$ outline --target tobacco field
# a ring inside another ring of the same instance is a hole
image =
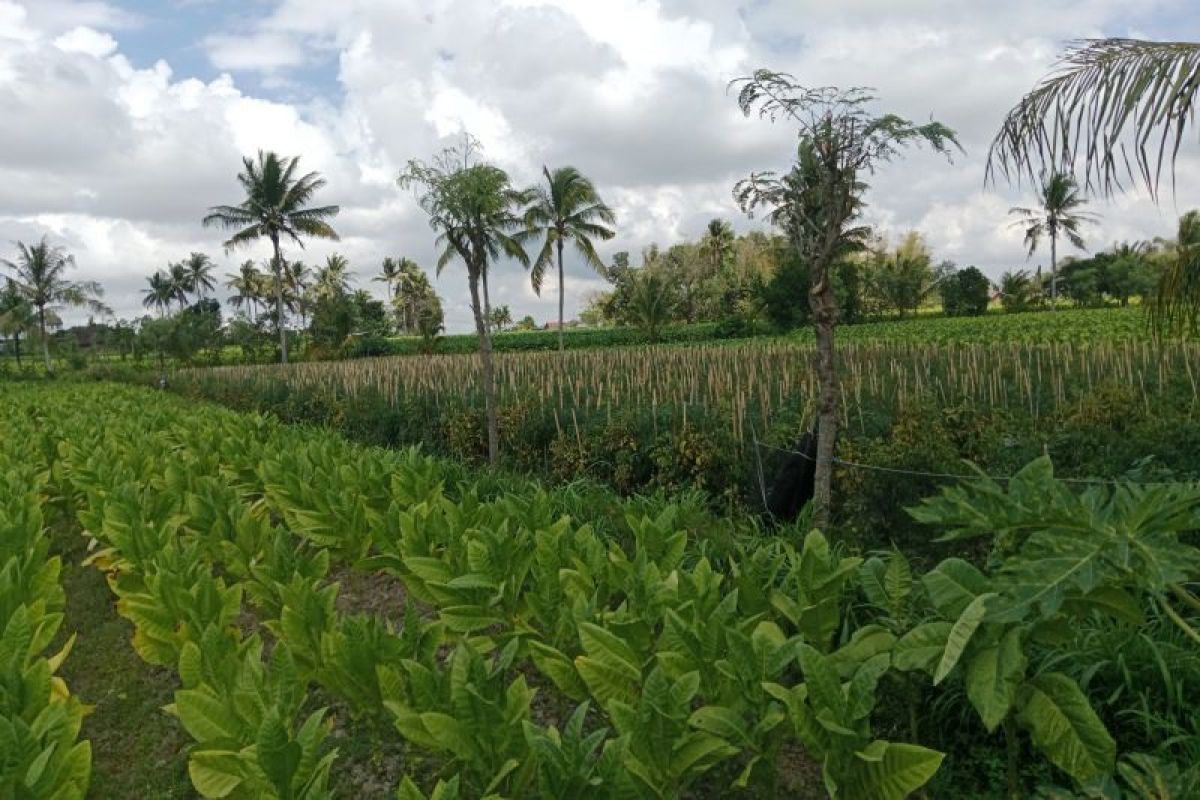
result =
[[[939,544],[924,554],[852,548],[799,526],[766,531],[747,516],[717,517],[694,496],[623,498],[581,483],[547,488],[531,478],[481,472],[414,451],[372,449],[339,436],[133,387],[60,384],[0,387],[0,628],[0,796],[27,798],[83,798],[90,782],[147,768],[89,744],[88,714],[102,713],[107,697],[76,696],[68,676],[93,631],[73,625],[60,579],[66,551],[100,574],[146,675],[168,676],[170,702],[126,723],[130,730],[164,714],[183,734],[176,758],[189,786],[170,796],[249,798],[794,797],[1191,797],[1200,786],[1200,736],[1193,702],[1200,689],[1199,488],[1181,482],[1072,486],[1056,479],[1050,458],[1035,458],[1011,481],[950,483],[906,511]]]

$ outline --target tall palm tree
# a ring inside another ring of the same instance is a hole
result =
[[[1174,163],[1200,97],[1200,42],[1159,42],[1111,38],[1072,42],[1051,72],[1008,113],[990,148],[986,175],[990,179],[998,175],[1009,180],[1033,179],[1040,171],[1064,172],[1083,175],[1085,189],[1109,194],[1126,188],[1121,179],[1142,185],[1156,198],[1164,164],[1169,164],[1174,185]]]
[[[1200,333],[1200,210],[1190,210],[1180,217],[1176,239],[1163,248],[1166,266],[1150,306],[1151,318],[1157,331],[1189,333],[1194,336]]]
[[[327,257],[325,265],[317,268],[314,292],[319,299],[330,299],[344,296],[348,294],[353,277],[349,272],[349,260],[344,256],[336,253]]]
[[[193,291],[193,287],[191,274],[183,262],[176,262],[168,265],[167,272],[167,277],[170,287],[171,301],[179,304],[181,311],[187,304],[189,294]]]
[[[389,256],[384,258],[378,275],[371,279],[375,282],[381,282],[385,284],[388,291],[389,299],[394,301],[399,289],[398,285],[402,277],[403,273],[401,262],[408,260],[403,258],[398,260]]]
[[[735,236],[731,225],[726,221],[714,218],[708,224],[701,242],[701,250],[705,256],[710,274],[716,274],[720,271],[726,260],[732,253],[735,242]]]
[[[149,288],[142,290],[143,296],[143,306],[147,308],[155,308],[162,317],[176,298],[176,286],[169,274],[159,270],[147,278]]]
[[[74,260],[62,247],[51,246],[45,236],[37,244],[31,245],[17,242],[18,253],[15,261],[0,260],[0,265],[14,272],[12,279],[20,294],[36,309],[39,332],[47,371],[53,371],[49,352],[47,324],[56,319],[55,310],[65,307],[86,307],[98,313],[107,313],[111,310],[100,301],[104,291],[96,281],[71,281],[66,278],[67,271],[75,265]]]
[[[257,318],[257,303],[262,298],[263,280],[264,276],[258,269],[253,260],[246,260],[241,265],[237,274],[227,274],[225,286],[234,292],[230,299],[231,304],[236,308],[240,308],[244,305],[249,306],[252,320]]]
[[[22,366],[21,355],[21,336],[33,330],[36,324],[36,315],[32,306],[22,294],[13,279],[6,279],[5,288],[0,293],[0,333],[12,341],[18,369]]]
[[[285,264],[284,276],[285,301],[290,311],[300,314],[302,327],[308,329],[308,317],[311,310],[311,288],[312,272],[308,266],[301,261],[293,261]]]
[[[385,283],[389,290],[389,299],[401,316],[400,327],[408,334],[416,331],[417,309],[426,292],[431,289],[427,278],[417,263],[406,257],[395,259],[388,257],[383,260],[380,273],[372,280]]]
[[[1011,224],[1024,229],[1024,240],[1030,256],[1035,252],[1042,238],[1049,236],[1051,259],[1051,309],[1055,307],[1057,296],[1057,243],[1060,233],[1077,249],[1086,249],[1085,243],[1079,232],[1080,225],[1096,222],[1097,215],[1081,210],[1087,201],[1079,190],[1074,177],[1067,173],[1053,172],[1042,176],[1038,196],[1039,208],[1012,207],[1009,214],[1020,218]]]
[[[198,300],[203,300],[207,293],[215,289],[215,281],[212,275],[213,264],[211,260],[205,253],[193,252],[181,263],[186,272],[191,291],[195,293]]]
[[[266,237],[272,245],[276,320],[280,341],[282,363],[287,363],[287,337],[284,322],[284,266],[281,249],[281,239],[289,239],[303,248],[302,236],[338,240],[338,235],[328,222],[340,211],[337,205],[312,207],[307,206],[312,197],[327,184],[316,171],[297,176],[299,157],[280,157],[277,153],[260,151],[255,159],[243,158],[243,171],[237,177],[247,197],[238,205],[222,205],[211,207],[203,220],[204,226],[217,226],[234,232],[224,244],[227,252]]]
[[[602,202],[593,184],[574,167],[566,165],[551,172],[547,167],[542,168],[545,182],[533,189],[533,202],[525,212],[525,220],[531,236],[543,237],[543,245],[533,263],[531,274],[532,286],[539,295],[547,267],[556,259],[558,272],[558,294],[559,350],[564,351],[564,307],[565,297],[563,251],[567,241],[572,241],[585,263],[601,272],[605,266],[596,251],[593,239],[607,240],[616,235],[610,226],[616,222],[615,213]]]

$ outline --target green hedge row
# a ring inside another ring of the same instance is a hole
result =
[[[645,345],[653,342],[643,330],[629,327],[611,327],[607,328],[575,328],[564,331],[564,346],[571,349]],[[663,328],[655,341],[662,343],[678,344],[708,342],[751,335],[757,332],[737,326],[713,322],[706,322]],[[559,339],[557,330],[499,332],[493,335],[493,348],[499,352],[553,351],[558,349]],[[394,338],[363,338],[354,343],[349,350],[349,357],[396,355],[411,355],[425,352],[428,346],[420,337],[411,336]],[[448,354],[474,353],[479,349],[476,333],[447,335],[440,337],[432,347],[433,352]]]

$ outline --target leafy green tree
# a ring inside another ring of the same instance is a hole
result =
[[[644,331],[651,342],[658,341],[662,328],[671,322],[679,301],[674,285],[661,267],[651,264],[635,272],[633,278],[627,311],[629,321]]]
[[[1009,210],[1010,215],[1019,217],[1011,226],[1022,228],[1029,256],[1033,255],[1042,239],[1048,237],[1050,242],[1051,266],[1051,309],[1057,300],[1057,246],[1059,235],[1065,236],[1072,245],[1079,249],[1087,249],[1079,230],[1083,224],[1097,222],[1097,215],[1081,210],[1087,201],[1080,192],[1073,176],[1062,171],[1042,175],[1038,194],[1039,208],[1014,207]]]
[[[514,330],[523,331],[531,331],[537,328],[536,320],[530,315],[526,315],[526,316],[517,321],[514,327]]]
[[[1103,301],[1102,291],[1105,259],[1094,257],[1086,259],[1068,258],[1064,260],[1061,272],[1062,293],[1079,307],[1100,305]]]
[[[543,168],[544,183],[534,188],[532,204],[525,210],[525,221],[531,236],[542,238],[543,244],[532,264],[531,280],[534,290],[540,295],[545,272],[552,262],[556,263],[558,272],[558,293],[559,351],[564,349],[564,318],[565,284],[563,254],[565,244],[570,240],[586,264],[601,272],[605,266],[596,251],[594,240],[609,240],[615,235],[611,227],[616,221],[615,214],[600,198],[593,184],[574,167],[567,166],[550,171],[548,167]]]
[[[768,317],[774,325],[783,330],[789,330],[811,323],[810,306],[804,301],[811,286],[810,268],[795,248],[785,246],[781,248],[778,265],[771,277],[762,288],[761,293]]]
[[[1151,293],[1156,283],[1152,260],[1155,254],[1151,243],[1143,241],[1137,242],[1124,242],[1114,245],[1110,252],[1097,255],[1096,259],[1102,266],[1101,291],[1117,301],[1122,306],[1127,306],[1131,298],[1137,296],[1144,297]]]
[[[27,334],[34,329],[37,323],[37,317],[33,307],[19,290],[15,282],[10,278],[5,280],[5,287],[0,293],[0,333],[11,340],[18,368],[21,366],[21,336]]]
[[[947,316],[978,316],[986,313],[990,299],[991,283],[979,269],[973,266],[969,266],[944,278],[939,286],[944,311]]]
[[[48,238],[44,237],[34,246],[17,241],[18,254],[15,261],[0,260],[0,265],[12,271],[10,278],[18,293],[35,309],[47,372],[53,372],[49,349],[48,324],[57,319],[56,310],[68,307],[85,307],[98,313],[106,313],[110,310],[102,303],[103,290],[97,282],[68,280],[66,276],[68,270],[75,265],[74,260],[63,248],[49,245]]]
[[[328,348],[337,351],[344,347],[347,340],[354,331],[356,326],[355,307],[346,296],[342,295],[320,296],[313,302],[311,320],[308,331],[313,343],[323,348]]]
[[[224,244],[227,252],[265,238],[271,242],[273,254],[271,264],[274,277],[275,319],[280,342],[282,363],[287,363],[288,353],[284,306],[284,265],[280,241],[286,238],[303,247],[302,235],[335,240],[339,237],[329,222],[340,211],[338,206],[307,206],[312,198],[327,183],[315,171],[297,177],[299,157],[280,157],[277,153],[260,151],[255,159],[243,158],[243,171],[237,177],[247,197],[239,204],[213,206],[202,220],[205,226],[217,226],[234,232]]]
[[[489,265],[505,255],[527,266],[530,260],[521,243],[521,233],[527,229],[516,209],[528,203],[528,195],[512,186],[508,175],[498,167],[484,163],[470,163],[474,144],[469,140],[460,148],[447,148],[431,164],[412,159],[397,180],[401,188],[414,188],[418,193],[418,202],[429,217],[431,227],[439,233],[437,242],[442,248],[437,264],[438,271],[457,258],[466,267],[472,310],[480,343],[479,351],[486,409],[489,461],[494,465],[499,459],[498,403],[493,361],[491,335],[486,314],[486,304],[480,296],[480,287]]]
[[[740,86],[737,103],[746,116],[756,112],[764,119],[783,119],[798,127],[797,160],[783,177],[770,173],[756,173],[736,185],[733,195],[746,213],[765,207],[768,220],[779,226],[810,267],[812,283],[809,294],[817,341],[816,371],[821,389],[818,404],[819,431],[814,496],[814,523],[827,527],[832,497],[832,470],[840,401],[834,341],[838,312],[830,268],[864,235],[862,229],[853,225],[861,211],[866,187],[862,176],[897,158],[908,145],[929,145],[934,151],[949,156],[951,147],[959,146],[953,130],[936,121],[918,125],[893,114],[877,115],[868,108],[876,98],[866,89],[800,86],[789,74],[760,70],[734,83]]]
[[[894,311],[902,318],[909,313],[915,312],[933,283],[932,256],[918,233],[910,231],[894,250],[890,250],[885,246],[877,247],[865,263],[870,267],[869,277],[871,293],[881,312]]]
[[[368,291],[361,289],[354,292],[348,297],[354,309],[355,321],[355,333],[360,335],[374,337],[384,337],[392,334],[393,328],[389,318],[387,307],[384,302],[372,296]]]
[[[434,293],[422,303],[417,312],[415,333],[422,338],[422,349],[427,353],[432,353],[436,348],[437,342],[444,329],[444,315],[439,296]]]

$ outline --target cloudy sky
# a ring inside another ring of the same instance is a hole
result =
[[[978,265],[991,275],[1027,264],[1018,233],[1008,228],[1005,212],[1022,194],[983,189],[986,146],[1007,109],[1044,74],[1065,40],[1109,35],[1200,41],[1200,13],[1189,0],[714,0],[0,0],[0,255],[11,257],[11,242],[47,235],[76,255],[78,277],[101,280],[117,316],[137,316],[146,275],[196,249],[213,255],[223,275],[246,257],[266,258],[267,246],[225,256],[220,233],[198,224],[208,205],[237,202],[240,157],[262,147],[296,155],[329,180],[320,201],[341,205],[339,243],[313,243],[300,257],[312,264],[336,249],[350,257],[360,286],[382,291],[371,279],[384,255],[406,255],[432,268],[433,236],[413,197],[395,186],[396,173],[413,157],[427,158],[465,128],[482,141],[486,155],[523,183],[535,181],[542,165],[573,164],[593,179],[619,217],[619,232],[603,254],[697,237],[711,217],[726,217],[741,231],[758,224],[741,216],[731,198],[731,185],[751,170],[786,166],[794,133],[739,114],[726,83],[760,65],[792,72],[808,84],[872,85],[884,108],[921,121],[933,116],[959,131],[966,153],[952,164],[918,153],[874,176],[867,220],[886,232],[923,231],[938,257]],[[1088,238],[1093,245],[1171,233],[1179,211],[1200,204],[1200,146],[1192,136],[1179,163],[1179,194],[1157,207],[1137,195],[1097,204],[1105,223]],[[548,278],[544,298],[534,296],[520,267],[509,262],[494,271],[493,301],[543,321],[554,315],[556,284]],[[450,266],[437,282],[452,330],[464,330],[470,319],[463,273]],[[580,264],[568,264],[567,314],[602,283]]]

